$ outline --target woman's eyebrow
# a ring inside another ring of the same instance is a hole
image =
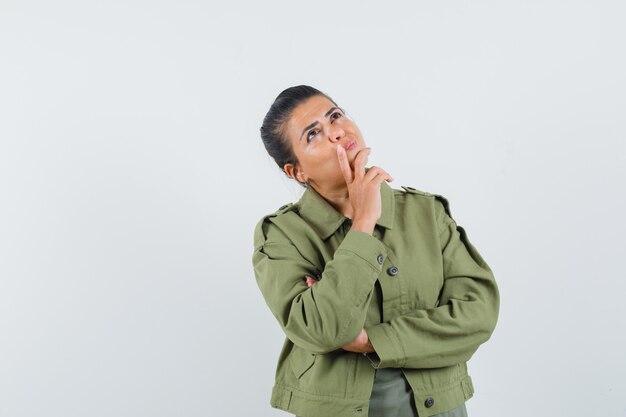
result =
[[[302,132],[301,137],[298,139],[300,140],[303,138],[302,137],[306,131],[310,129],[319,123],[318,121],[315,121],[304,128]],[[336,106],[332,106],[323,116],[327,118],[334,110],[338,109],[342,111],[344,110]]]

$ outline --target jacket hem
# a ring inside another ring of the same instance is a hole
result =
[[[275,384],[272,390],[272,394],[270,403],[272,407],[303,417],[368,417],[369,398],[344,398],[312,394],[287,385]],[[464,403],[473,396],[474,390],[471,377],[468,375],[450,385],[436,389],[413,391],[414,400],[419,416],[428,417],[454,409]],[[432,407],[425,407],[426,399],[431,399]]]
[[[297,388],[284,385],[276,384],[272,390],[272,394],[270,403],[272,407],[295,414],[302,417],[363,417],[367,416],[369,398],[355,399],[317,395],[298,390]]]

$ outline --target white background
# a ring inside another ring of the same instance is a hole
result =
[[[477,393],[467,404],[470,417],[573,416],[626,416],[625,272],[626,152],[626,57],[624,50],[626,5],[619,1],[276,2],[106,1],[0,1],[0,416],[153,416],[288,416],[268,405],[282,333],[256,286],[251,263],[253,227],[261,216],[299,198],[302,188],[284,176],[263,148],[259,133],[262,119],[276,95],[290,85],[309,84],[327,93],[355,119],[372,151],[369,163],[383,167],[394,176],[393,188],[406,185],[448,197],[453,215],[496,274],[501,293],[501,312],[496,331],[468,363]]]

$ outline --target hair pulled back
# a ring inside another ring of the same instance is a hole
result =
[[[285,132],[285,128],[292,114],[294,108],[311,97],[316,96],[323,96],[329,99],[333,104],[337,105],[328,95],[313,87],[306,85],[298,85],[283,90],[276,98],[264,118],[263,123],[260,129],[261,137],[266,150],[285,174],[284,165],[290,163],[295,165],[298,161],[291,145],[291,143]],[[306,187],[306,184],[296,180],[301,185]]]

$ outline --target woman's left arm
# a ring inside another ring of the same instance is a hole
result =
[[[408,368],[431,368],[449,366],[469,360],[481,344],[488,340],[495,328],[499,312],[499,291],[492,271],[475,248],[470,242],[464,229],[455,222],[450,215],[447,200],[437,195],[434,201],[439,229],[440,242],[443,258],[444,281],[439,298],[439,305],[434,308],[418,310],[393,318],[388,322],[364,328],[376,353],[367,354],[375,368],[403,367]]]

